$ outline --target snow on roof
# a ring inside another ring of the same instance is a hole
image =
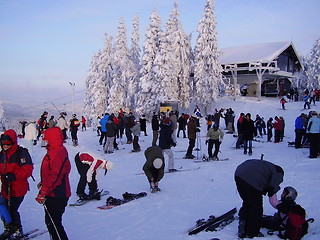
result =
[[[277,57],[293,43],[291,42],[273,42],[271,43],[264,43],[252,45],[233,47],[221,49],[220,62],[222,64],[234,64],[254,62],[258,62],[267,63],[273,60]]]

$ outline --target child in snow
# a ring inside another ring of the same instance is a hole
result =
[[[287,103],[287,102],[283,96],[280,101],[281,105],[282,105],[282,109],[285,110],[285,103]]]
[[[159,181],[163,178],[164,174],[164,170],[165,166],[163,152],[162,154],[162,149],[157,146],[153,146],[148,148],[147,148],[144,153],[146,158],[146,162],[143,166],[143,170],[145,174],[146,175],[150,185],[150,189],[152,193],[154,193],[160,191],[160,188],[158,187]]]
[[[269,229],[276,231],[278,231],[282,230],[286,223],[286,219],[285,219],[287,215],[289,210],[293,208],[292,207],[296,205],[295,200],[297,196],[298,195],[296,190],[292,187],[290,186],[286,186],[288,187],[285,187],[281,195],[281,199],[279,201],[275,193],[273,196],[269,197],[269,201],[272,206],[276,209],[279,210],[273,215],[275,216],[265,216],[265,214],[262,218],[261,227]]]

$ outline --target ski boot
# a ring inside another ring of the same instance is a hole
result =
[[[12,227],[11,224],[4,224],[4,231],[0,236],[0,240],[2,240],[9,239],[9,238],[13,233],[14,232]]]
[[[99,190],[93,190],[95,191],[90,191],[89,194],[89,198],[93,200],[93,199],[96,200],[100,200],[101,198],[101,192],[97,191]]]
[[[111,196],[106,200],[106,204],[107,206],[112,205],[121,205],[123,202],[123,200],[114,198]]]
[[[14,231],[9,238],[11,240],[25,239],[24,238],[23,233],[21,225],[19,226],[13,226],[13,231]]]

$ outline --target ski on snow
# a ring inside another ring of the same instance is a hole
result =
[[[39,229],[33,229],[35,230],[31,230],[23,234],[23,238],[22,239],[26,240],[35,238],[44,234],[48,232],[48,230],[39,231]]]
[[[225,226],[230,223],[234,220],[234,216],[238,209],[234,208],[233,209],[218,217],[210,216],[208,220],[206,220],[202,219],[197,221],[196,226],[188,230],[188,234],[191,235],[196,234],[204,230],[209,231],[213,231],[217,230],[217,229]]]
[[[111,209],[115,207],[120,206],[137,199],[142,198],[148,195],[147,194],[146,192],[141,192],[137,194],[129,193],[127,192],[123,194],[122,193],[123,199],[120,199],[114,198],[111,196],[106,200],[106,204],[102,206],[97,207],[98,209],[105,210]]]
[[[78,199],[76,202],[69,204],[69,206],[81,206],[89,202],[94,201],[98,201],[97,199],[93,199],[83,200]],[[100,194],[101,197],[109,194],[109,191],[102,191]]]

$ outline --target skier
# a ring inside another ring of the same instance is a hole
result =
[[[71,137],[73,142],[73,146],[78,146],[78,139],[77,135],[78,129],[80,125],[80,123],[76,116],[76,114],[73,114],[72,117],[72,119],[70,119],[70,125]]]
[[[186,155],[185,156],[186,159],[192,159],[196,157],[192,154],[193,149],[195,145],[196,139],[196,134],[198,127],[197,129],[196,119],[197,117],[194,113],[189,120],[187,124],[187,131],[189,142],[189,144]]]
[[[93,156],[91,153],[84,153],[78,152],[75,157],[75,162],[80,178],[78,183],[76,192],[80,200],[100,199],[100,193],[98,190],[97,179],[97,170],[101,168],[105,170],[105,175],[107,171],[112,169],[113,165],[114,164],[110,161],[97,159],[99,158]],[[89,196],[85,192],[85,188],[88,183],[89,189]]]
[[[48,124],[46,118],[47,120],[48,112],[45,111],[45,113],[44,111],[37,123],[38,125],[38,134],[37,139],[39,140],[41,134],[43,130],[47,129],[48,128]]]
[[[82,131],[84,131],[85,130],[86,132],[86,121],[87,121],[85,117],[83,116],[81,117]]]
[[[158,140],[159,132],[160,125],[159,122],[159,118],[158,116],[154,111],[151,124],[152,126],[153,135],[152,146],[156,146],[157,140]]]
[[[57,125],[55,125],[61,129],[63,134],[63,138],[64,142],[66,142],[67,136],[67,130],[69,127],[69,126],[65,118],[66,114],[67,116],[66,112],[62,112],[61,111],[60,116],[58,119]]]
[[[139,121],[140,125],[140,128],[143,133],[144,131],[144,135],[147,136],[148,136],[146,130],[146,118],[144,114],[140,117]]]
[[[141,151],[141,149],[139,143],[139,137],[141,132],[140,127],[140,123],[138,121],[134,121],[134,124],[132,128],[131,127],[131,131],[132,133],[134,138],[133,139],[133,148],[132,152],[137,152]]]
[[[106,124],[106,142],[104,146],[104,152],[107,153],[113,153],[114,149],[114,143],[116,131],[116,126],[114,122],[114,118],[113,114],[111,114],[108,119],[107,123]]]
[[[207,133],[207,137],[206,144],[208,144],[208,152],[209,160],[219,160],[218,155],[221,143],[222,143],[223,138],[224,134],[219,128],[217,125],[213,125],[213,127],[209,129]],[[213,145],[215,146],[215,150],[213,156],[212,153]]]
[[[1,145],[0,160],[0,164],[1,184],[2,182],[1,191],[2,197],[4,197],[6,206],[7,206],[12,219],[11,223],[8,224],[4,221],[4,232],[0,235],[0,239],[19,239],[23,237],[23,233],[20,216],[18,210],[29,188],[28,179],[32,174],[33,168],[32,160],[28,150],[19,146],[16,132],[12,129],[9,129],[1,135],[0,139]]]
[[[163,152],[167,154],[169,158],[168,163],[168,170],[169,172],[173,172],[177,171],[174,167],[174,158],[171,146],[176,146],[176,144],[172,139],[172,131],[170,118],[164,118],[160,125],[161,129],[160,130],[159,143],[159,147],[161,148]]]
[[[159,184],[160,180],[163,178],[164,174],[164,170],[165,166],[163,152],[162,154],[162,149],[157,146],[153,146],[148,148],[147,148],[144,153],[146,158],[146,162],[143,166],[143,170],[149,182],[151,192],[154,193],[160,191]]]
[[[263,235],[260,231],[263,209],[263,200],[262,195],[268,194],[269,198],[279,191],[280,187],[279,185],[283,180],[284,172],[281,167],[267,161],[255,159],[250,159],[240,164],[235,171],[235,182],[240,196],[243,201],[242,206],[239,212],[239,218],[238,237],[241,238],[247,237],[251,238],[256,237],[263,237]]]
[[[62,216],[65,211],[66,206],[71,193],[69,179],[69,175],[71,168],[67,150],[63,145],[63,139],[61,129],[57,127],[52,127],[43,132],[43,140],[47,142],[47,147],[46,145],[47,152],[42,161],[40,173],[41,177],[41,182],[38,184],[39,192],[35,200],[40,204],[44,205],[45,209],[45,222],[52,240],[67,240],[68,238],[66,233],[62,224]]]
[[[310,151],[309,158],[317,158],[319,153],[320,133],[320,119],[317,112],[315,111],[313,111],[311,115],[312,117],[309,119],[307,127],[307,133],[309,134],[310,144]]]
[[[252,155],[252,141],[254,136],[254,132],[255,128],[254,127],[254,123],[252,119],[251,121],[251,114],[249,113],[247,113],[244,118],[242,128],[243,126],[243,130],[244,148],[244,154],[247,154],[247,149],[249,146],[249,155]]]
[[[25,129],[25,134],[24,141],[25,139],[26,148],[27,148],[30,155],[33,156],[33,146],[37,144],[37,137],[36,122],[35,120],[31,120],[27,125]]]

